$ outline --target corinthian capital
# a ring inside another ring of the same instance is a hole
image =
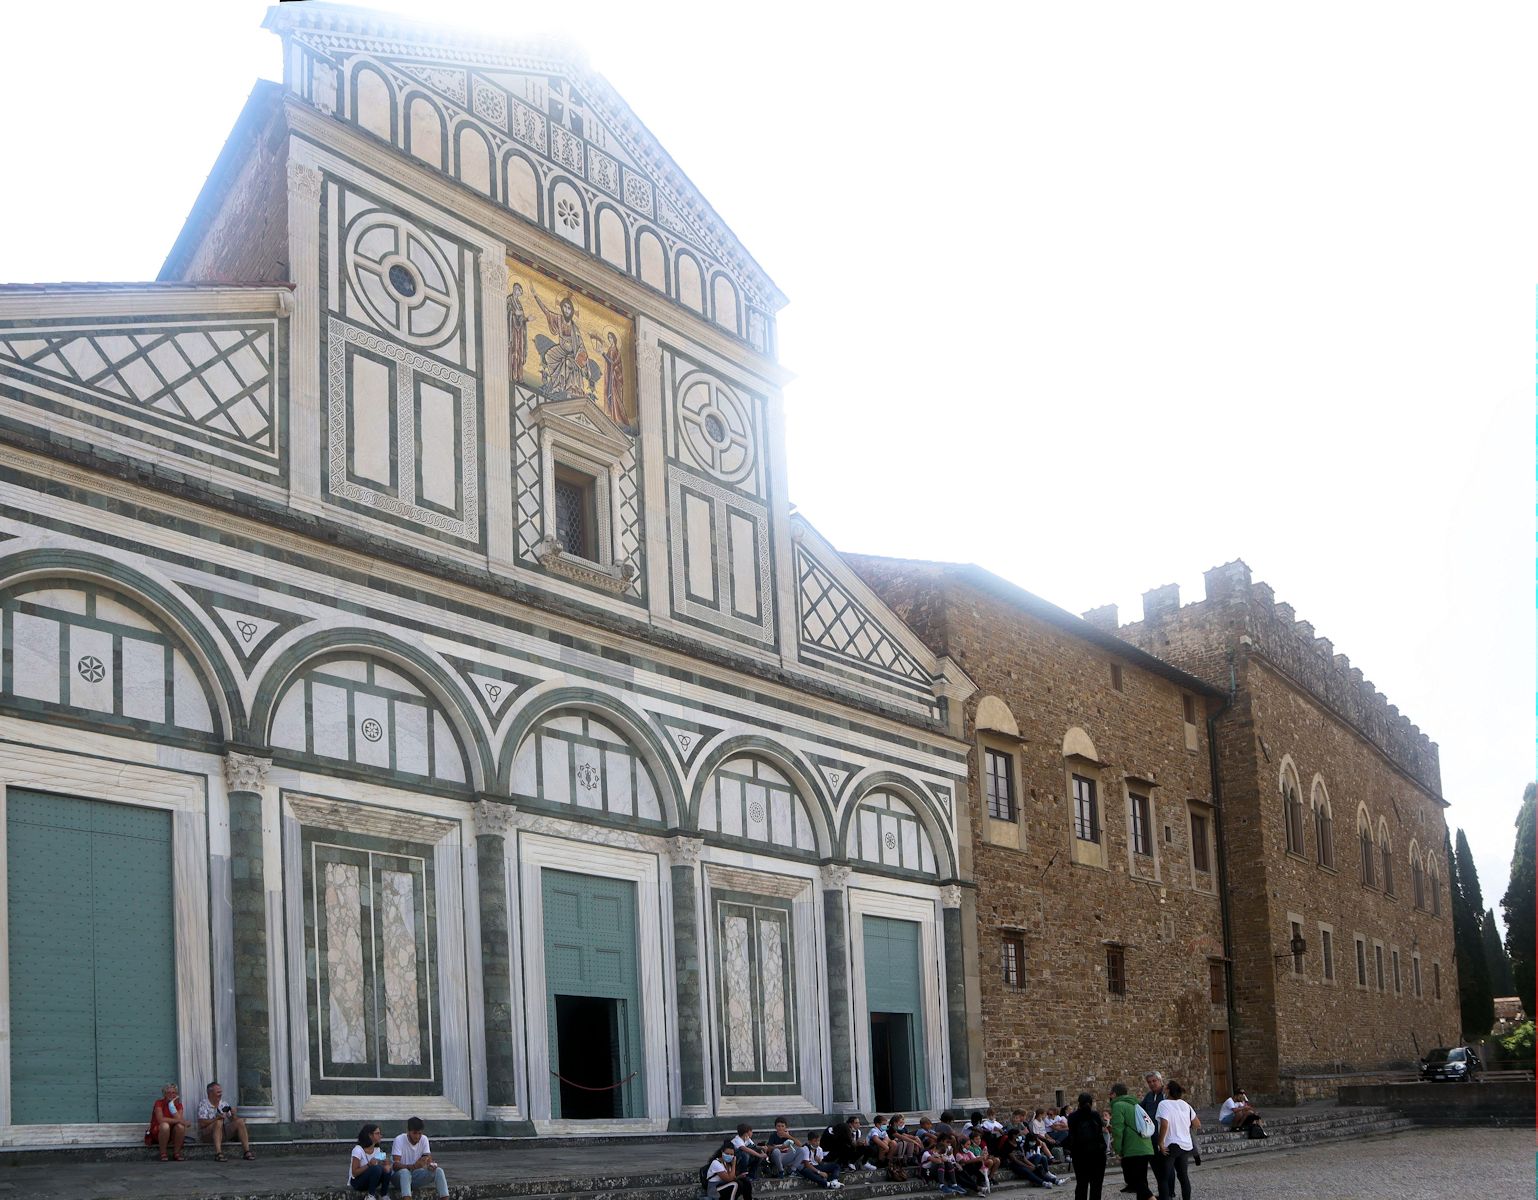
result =
[[[851,874],[851,869],[848,865],[836,864],[828,864],[821,867],[821,875],[822,885],[825,890],[842,890],[847,888]]]
[[[947,908],[961,908],[962,892],[957,884],[947,884],[941,888],[942,907]]]
[[[484,834],[505,836],[513,832],[518,828],[517,811],[511,803],[483,798],[475,802],[475,822],[477,831]]]
[[[484,289],[493,296],[507,292],[507,268],[500,247],[483,249],[480,257],[478,269]]]
[[[668,853],[671,864],[675,866],[693,867],[699,864],[704,846],[703,838],[673,837],[668,844]]]
[[[322,181],[321,172],[315,168],[295,161],[290,161],[287,166],[287,175],[290,195],[309,204],[318,204],[321,195]]]
[[[223,762],[227,791],[260,793],[264,788],[271,763],[269,759],[242,753],[228,753]]]

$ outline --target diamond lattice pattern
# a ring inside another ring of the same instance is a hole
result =
[[[819,562],[803,549],[798,549],[798,569],[801,609],[801,632],[804,640],[827,651],[916,680],[928,679],[920,665],[888,635],[882,627]]]

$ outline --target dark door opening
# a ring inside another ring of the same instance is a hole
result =
[[[918,1102],[914,1065],[913,1015],[908,1013],[872,1012],[870,1016],[870,1045],[874,1106],[879,1112],[910,1111],[921,1106]]]
[[[610,1119],[623,1116],[623,1089],[621,1085],[623,1001],[599,997],[555,995],[558,1068],[560,1088],[560,1117],[579,1120]]]

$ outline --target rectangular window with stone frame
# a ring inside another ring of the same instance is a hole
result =
[[[1007,933],[1002,936],[1001,949],[1002,979],[1006,990],[1021,990],[1023,985],[1024,939],[1020,934]]]
[[[597,483],[596,478],[564,465],[557,465],[554,484],[556,528],[556,539],[564,552],[589,561],[597,561],[600,555],[598,534]]]
[[[1359,989],[1365,990],[1368,986],[1367,948],[1365,938],[1358,934],[1354,939],[1356,966],[1356,982]]]
[[[1078,840],[1098,844],[1101,839],[1095,781],[1074,773],[1072,780],[1074,803],[1074,833]]]
[[[1010,754],[992,749],[984,749],[984,766],[985,790],[988,816],[993,819],[1008,822],[1015,822],[1018,817],[1013,775],[1013,759]]]
[[[1324,981],[1332,983],[1335,981],[1335,969],[1333,949],[1333,932],[1330,927],[1321,925],[1320,930],[1320,941]]]
[[[1193,871],[1203,874],[1211,873],[1209,832],[1209,821],[1205,815],[1193,811],[1190,815],[1192,863]]]
[[[1149,797],[1145,795],[1133,793],[1129,796],[1130,804],[1132,847],[1135,854],[1152,857],[1154,851]]]

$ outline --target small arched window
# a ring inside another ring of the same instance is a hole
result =
[[[1394,883],[1392,853],[1386,822],[1380,819],[1379,828],[1379,854],[1381,865],[1382,888],[1386,895],[1394,896]]]
[[[1412,899],[1414,908],[1418,910],[1426,909],[1425,868],[1417,844],[1412,841],[1410,848],[1410,856],[1412,875]]]
[[[1287,852],[1302,855],[1304,852],[1305,835],[1304,828],[1304,810],[1296,778],[1289,771],[1283,776],[1282,787],[1283,793],[1286,842]]]
[[[1314,819],[1316,842],[1316,856],[1318,865],[1330,869],[1334,869],[1333,848],[1333,816],[1330,801],[1322,782],[1316,782],[1313,797]]]
[[[1430,914],[1438,918],[1441,914],[1439,874],[1434,854],[1428,852],[1427,859],[1427,885]]]
[[[1361,878],[1363,884],[1368,887],[1376,887],[1376,871],[1374,845],[1370,822],[1364,809],[1358,815],[1358,830]]]

